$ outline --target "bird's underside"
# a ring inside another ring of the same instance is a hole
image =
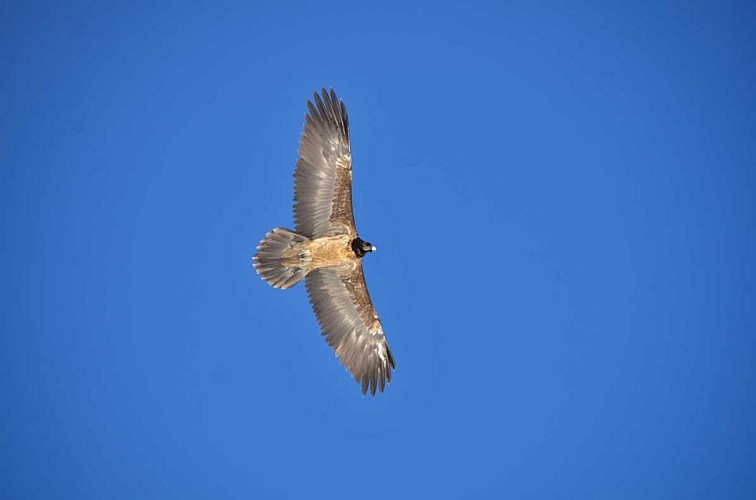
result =
[[[351,247],[352,235],[337,235],[335,236],[326,236],[298,243],[283,252],[282,259],[283,265],[290,268],[297,268],[309,270],[332,267],[345,266],[353,267],[358,264],[357,257]]]
[[[363,393],[383,391],[395,367],[395,363],[367,289],[361,259],[376,248],[359,238],[354,221],[352,205],[352,167],[348,118],[345,106],[336,96],[335,92],[323,89],[322,96],[314,94],[314,102],[307,101],[309,112],[306,117],[295,174],[294,215],[296,230],[277,228],[269,232],[259,245],[254,264],[259,275],[276,288],[290,288],[304,279],[311,304],[327,342],[335,351],[341,362],[361,385]]]

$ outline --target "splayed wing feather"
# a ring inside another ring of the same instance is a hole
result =
[[[306,117],[304,131],[301,137],[299,153],[295,174],[294,216],[296,225],[296,231],[313,238],[336,233],[356,233],[352,206],[351,155],[348,118],[346,108],[338,98],[333,90],[329,93],[323,88],[322,95],[314,94],[314,102],[307,101],[309,112]]]
[[[387,343],[380,323],[367,290],[361,263],[358,261],[351,267],[316,269],[306,276],[306,285],[312,306],[328,343],[335,351],[341,362],[361,386],[364,395],[369,389],[373,396],[377,389],[383,392],[386,381],[391,381],[391,372],[395,367],[393,356]]]

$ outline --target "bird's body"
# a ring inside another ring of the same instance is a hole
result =
[[[358,258],[351,247],[352,235],[337,235],[335,236],[326,236],[301,242],[284,251],[282,264],[291,268],[300,268],[309,270],[339,266],[356,266]]]
[[[338,100],[333,90],[328,93],[324,88],[322,95],[314,94],[315,105],[308,100],[309,111],[300,143],[299,157],[295,174],[294,214],[297,231],[281,228],[271,230],[261,242],[254,258],[256,271],[275,288],[290,288],[305,278],[308,295],[325,337],[341,361],[361,385],[363,394],[369,390],[374,395],[377,388],[382,392],[396,365],[384,335],[383,329],[367,290],[362,267],[362,258],[376,247],[358,237],[352,207],[352,161],[348,117],[343,102]]]

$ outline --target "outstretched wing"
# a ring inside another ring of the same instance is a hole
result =
[[[306,278],[306,285],[311,304],[320,324],[323,334],[329,344],[335,351],[341,362],[361,386],[364,395],[369,390],[373,396],[378,388],[383,393],[386,382],[391,380],[391,372],[395,367],[395,362],[367,290],[361,261],[354,261],[353,267],[331,268],[322,268],[311,271]]]
[[[309,110],[300,142],[299,155],[295,172],[294,218],[297,232],[313,238],[331,234],[356,234],[352,207],[351,156],[348,118],[345,104],[338,99],[333,88],[329,93],[323,88],[321,98],[316,92],[314,96],[315,104],[308,100]]]

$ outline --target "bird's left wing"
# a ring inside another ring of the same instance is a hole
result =
[[[373,396],[378,388],[382,393],[386,382],[391,380],[391,372],[395,367],[395,362],[369,295],[366,285],[361,261],[356,261],[347,266],[315,269],[306,276],[306,285],[312,306],[328,343],[335,351],[341,362],[361,386],[364,395],[369,389]]]

